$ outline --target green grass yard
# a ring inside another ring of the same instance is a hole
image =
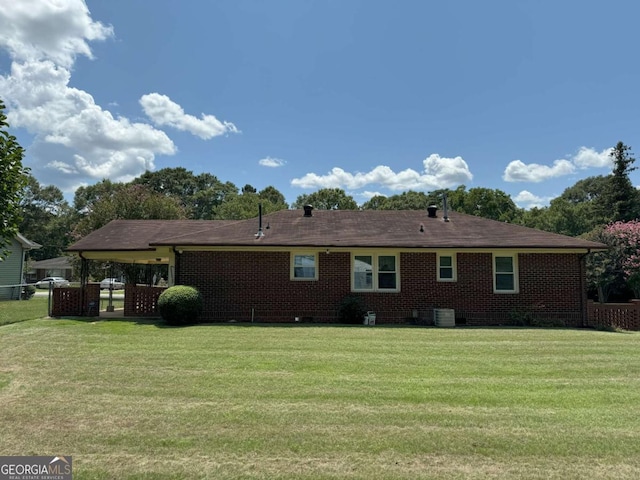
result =
[[[0,450],[3,455],[74,455],[74,479],[236,479],[543,479],[640,478],[640,334],[550,329],[453,329],[380,327],[208,325],[169,329],[149,322],[53,320],[43,319],[0,326]]]
[[[44,317],[48,316],[49,306],[49,300],[47,295],[37,295],[28,300],[14,300],[0,301],[0,326]],[[100,310],[105,310],[109,304],[107,294],[101,296],[100,305]],[[124,300],[120,299],[114,299],[111,304],[117,309],[122,309],[124,306]]]
[[[0,301],[0,326],[12,323],[14,323],[48,316],[48,297],[44,296],[35,296],[28,300],[8,300]]]

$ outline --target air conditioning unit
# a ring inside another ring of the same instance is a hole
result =
[[[440,327],[455,327],[455,313],[454,309],[434,309],[434,322],[435,326]]]

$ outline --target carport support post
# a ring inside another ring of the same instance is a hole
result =
[[[114,278],[113,275],[113,264],[114,263],[110,262],[110,269],[109,280],[110,278],[108,305],[106,311],[108,312],[112,312],[114,311],[113,302],[113,283],[112,279]]]
[[[48,299],[48,316],[51,317],[52,315],[52,304],[53,286],[53,282],[49,280]]]
[[[86,286],[88,282],[88,278],[89,274],[88,269],[88,260],[82,256],[82,252],[80,252],[79,255],[81,259],[80,282],[81,295],[80,310],[79,315],[84,317],[86,310],[86,305],[85,307],[86,297]]]

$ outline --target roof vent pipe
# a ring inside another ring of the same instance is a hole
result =
[[[437,206],[435,205],[431,205],[427,207],[428,217],[431,218],[437,218],[436,211],[437,213]]]
[[[262,226],[262,203],[259,203],[259,227],[258,231],[255,235],[256,238],[260,238],[264,236],[264,234]]]
[[[445,222],[449,222],[448,212],[448,208],[447,195],[445,192],[443,195],[443,219]]]
[[[303,210],[304,208],[304,217],[312,217],[312,213],[313,207],[314,206],[306,204],[308,205],[304,205]]]

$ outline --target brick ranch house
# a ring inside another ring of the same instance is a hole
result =
[[[607,247],[603,244],[454,212],[443,216],[433,206],[427,211],[315,211],[310,207],[302,210],[285,210],[254,219],[238,221],[202,221],[116,220],[83,238],[68,249],[84,259],[132,263],[165,263],[169,265],[169,285],[182,284],[198,287],[204,298],[204,319],[211,322],[230,321],[291,322],[297,321],[336,322],[338,306],[346,296],[355,295],[362,299],[367,310],[375,312],[377,323],[432,323],[435,309],[453,309],[457,325],[504,325],[515,311],[525,311],[536,317],[562,320],[569,326],[585,326],[587,310],[584,256]]]

